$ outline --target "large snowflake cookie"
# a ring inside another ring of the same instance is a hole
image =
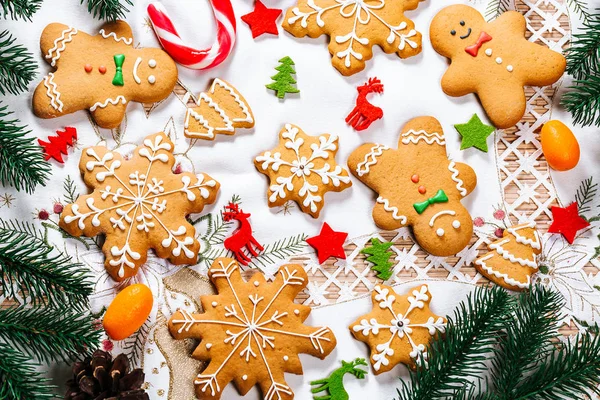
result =
[[[373,57],[372,47],[378,45],[386,53],[395,53],[402,58],[408,58],[421,52],[421,34],[414,29],[414,23],[404,15],[405,11],[417,9],[420,0],[298,0],[297,6],[287,10],[282,26],[287,31],[297,37],[307,36],[315,38],[323,34],[330,36],[329,51],[332,56],[332,65],[346,77],[365,69],[366,61]]]
[[[559,53],[551,50],[544,46],[531,42],[525,37],[526,29],[526,21],[522,14],[516,11],[508,11],[492,22],[486,22],[481,13],[474,8],[466,5],[452,5],[441,10],[434,18],[430,27],[430,35],[433,47],[438,53],[450,59],[451,63],[441,81],[442,89],[446,94],[456,97],[472,93],[477,94],[488,116],[497,128],[508,128],[520,121],[526,111],[526,101],[524,86],[545,86],[555,83],[564,73],[566,66],[566,59]]]
[[[504,230],[503,237],[488,245],[490,251],[476,260],[474,264],[479,272],[495,283],[508,289],[519,291],[529,288],[531,284],[531,275],[538,271],[537,257],[542,251],[540,238],[533,222],[524,224],[513,226]]]
[[[267,282],[261,273],[254,274],[248,282],[243,281],[237,261],[229,258],[218,258],[213,264],[208,273],[219,294],[204,296],[200,298],[204,314],[191,314],[183,310],[177,311],[169,321],[169,330],[176,339],[192,338],[202,340],[192,355],[197,359],[208,361],[208,366],[195,378],[196,394],[200,400],[220,400],[224,387],[232,381],[243,396],[255,385],[259,385],[265,400],[292,400],[294,395],[284,378],[284,372],[302,374],[302,367],[298,354],[304,352],[323,359],[335,348],[336,340],[331,330],[324,327],[312,327],[302,324],[310,314],[311,308],[293,302],[297,294],[305,288],[308,282],[307,274],[300,265],[285,265],[280,268],[273,282]]]
[[[42,33],[40,41],[41,49],[44,58],[56,71],[48,74],[38,86],[33,95],[33,111],[39,118],[53,118],[81,110],[88,109],[99,126],[103,128],[115,128],[122,122],[129,101],[148,103],[157,102],[166,98],[172,91],[177,81],[178,71],[175,63],[163,50],[156,48],[135,48],[131,28],[125,21],[116,21],[104,24],[97,35],[93,36],[59,23],[48,24]]]
[[[389,286],[377,285],[372,293],[373,308],[371,312],[358,318],[350,327],[350,331],[357,340],[365,342],[370,347],[371,353],[370,360],[376,375],[390,370],[398,364],[402,363],[412,368],[418,365],[422,357],[427,362],[427,346],[437,334],[445,332],[446,324],[446,319],[433,314],[429,307],[431,297],[427,284],[414,288],[408,294],[400,296]]]
[[[157,255],[175,264],[196,264],[200,244],[195,237],[195,228],[186,221],[186,215],[201,212],[205,205],[215,202],[220,183],[205,174],[173,173],[174,158],[172,154],[174,146],[167,136],[162,132],[147,137],[135,150],[131,159],[125,160],[122,155],[103,146],[84,148],[79,167],[85,182],[94,192],[89,195],[80,196],[75,203],[67,206],[61,214],[59,225],[71,235],[92,237],[103,233],[106,237],[102,250],[106,256],[105,268],[117,282],[136,274],[139,267],[146,262],[148,249],[154,249]]]
[[[348,166],[354,175],[378,194],[373,213],[374,222],[383,229],[392,230],[405,226],[412,226],[416,241],[427,251],[436,256],[447,256],[459,253],[469,242],[473,232],[472,220],[466,208],[461,204],[460,200],[474,190],[477,180],[473,169],[466,164],[449,161],[447,157],[444,134],[440,124],[434,117],[419,117],[411,120],[402,128],[397,151],[380,144],[364,144],[353,152],[348,159]]]
[[[269,207],[281,206],[291,200],[297,202],[301,210],[317,219],[324,204],[323,199],[324,194],[329,191],[340,192],[352,185],[347,170],[336,164],[335,157],[338,147],[338,136],[326,134],[318,136],[310,136],[306,134],[297,126],[287,123],[280,133],[280,145],[273,150],[264,152],[255,159],[255,165],[258,170],[269,177],[270,183],[268,194]]]

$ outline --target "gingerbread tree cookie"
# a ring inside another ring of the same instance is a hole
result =
[[[122,122],[129,101],[148,103],[157,102],[166,98],[174,88],[178,76],[176,64],[165,52],[157,48],[134,48],[132,29],[125,21],[116,21],[104,24],[97,35],[93,36],[59,23],[51,23],[44,29],[40,40],[41,50],[44,58],[56,71],[48,74],[35,90],[33,97],[33,111],[39,118],[54,118],[81,110],[88,109],[99,126],[103,128],[115,128]]]
[[[103,146],[90,147],[83,150],[79,166],[85,182],[93,191],[90,195],[80,196],[75,203],[65,207],[60,218],[60,226],[72,235],[92,237],[103,233],[106,237],[103,247],[106,269],[115,280],[120,281],[137,273],[139,267],[146,262],[148,249],[154,249],[158,257],[167,259],[174,264],[196,264],[200,244],[195,237],[195,228],[186,221],[186,215],[201,212],[206,204],[212,204],[216,199],[220,184],[206,174],[173,173],[174,158],[172,154],[175,146],[163,132],[146,137],[142,145],[136,148],[131,159],[125,160],[122,155]]]
[[[445,332],[446,324],[446,319],[433,314],[429,308],[431,298],[427,284],[410,290],[409,294],[400,296],[390,286],[376,285],[372,294],[373,310],[369,313],[358,318],[350,327],[351,334],[358,340],[367,343],[371,351],[370,361],[376,375],[390,370],[400,362],[412,368],[419,364],[422,355],[423,359],[427,360],[426,347],[436,334]]]
[[[285,265],[280,268],[273,282],[267,282],[262,273],[255,273],[248,282],[243,281],[237,261],[229,258],[217,258],[207,273],[217,290],[217,295],[202,296],[200,300],[205,312],[201,314],[191,314],[182,310],[176,312],[169,321],[169,330],[176,339],[192,338],[202,340],[192,355],[196,358],[208,362],[208,366],[195,379],[197,397],[202,400],[220,400],[224,387],[233,381],[239,392],[244,396],[254,385],[258,384],[265,400],[292,400],[294,395],[284,378],[284,372],[302,374],[302,367],[298,354],[305,352],[323,360],[335,348],[336,340],[330,329],[323,327],[315,328],[303,324],[311,312],[310,307],[294,303],[294,297],[306,287],[309,279],[301,265]]]
[[[449,161],[446,154],[444,133],[439,122],[434,117],[419,117],[411,120],[403,127],[396,150],[380,144],[364,144],[354,151],[348,159],[348,165],[353,175],[379,194],[373,212],[374,221],[381,229],[392,230],[405,226],[412,226],[416,241],[427,251],[436,256],[447,256],[455,254],[464,248],[470,241],[473,230],[472,219],[460,200],[474,190],[477,180],[472,168],[465,164]]]
[[[526,20],[518,11],[508,11],[492,22],[486,22],[480,12],[468,5],[453,5],[443,9],[434,18],[430,27],[430,35],[433,47],[438,53],[450,59],[451,63],[441,82],[443,91],[450,96],[457,97],[472,93],[477,94],[489,118],[497,128],[508,128],[520,121],[526,111],[526,102],[524,86],[544,86],[554,84],[563,74],[566,67],[565,58],[560,54],[541,45],[530,42],[525,38]]]
[[[414,23],[404,15],[405,11],[417,9],[420,0],[351,0],[347,1],[331,0],[298,0],[297,6],[287,10],[282,26],[287,31],[297,37],[307,36],[315,38],[323,34],[330,36],[329,51],[332,56],[332,65],[343,75],[348,76],[361,71],[365,68],[367,60],[373,57],[372,47],[377,45],[387,54],[395,53],[402,58],[408,58],[421,52],[421,34],[414,29]]]
[[[508,289],[518,291],[528,289],[531,283],[531,275],[538,271],[537,256],[542,252],[540,239],[535,227],[535,222],[518,225],[504,230],[503,237],[488,245],[490,251],[475,261],[474,265],[479,272],[495,283]]]
[[[270,178],[270,186],[268,192],[268,200],[270,208],[280,206],[291,200],[297,202],[301,210],[315,218],[318,217],[323,206],[323,197],[325,193],[330,191],[339,192],[352,185],[347,170],[336,164],[335,157],[338,147],[338,136],[325,134],[316,137],[307,135],[297,126],[287,123],[280,133],[280,145],[273,150],[264,152],[255,159],[255,165],[258,170]]]

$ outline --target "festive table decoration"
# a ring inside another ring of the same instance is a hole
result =
[[[333,230],[328,223],[324,222],[319,235],[305,239],[310,246],[314,248],[317,254],[320,265],[321,264],[331,257],[337,257],[335,258],[345,259],[346,255],[343,246],[348,234],[345,232],[338,232]]]
[[[372,263],[371,270],[376,271],[377,273],[377,277],[385,281],[391,278],[393,274],[393,268],[392,270],[393,263],[388,260],[395,254],[389,250],[393,243],[389,242],[382,242],[377,238],[371,238],[371,246],[365,247],[359,253],[368,255],[367,260]]]
[[[474,264],[478,271],[492,281],[499,285],[511,290],[524,290],[530,287],[532,274],[536,273],[539,268],[536,257],[542,252],[541,242],[534,222],[513,226],[503,231],[503,238],[499,239],[488,245],[490,251],[477,259]]]
[[[270,78],[275,82],[266,85],[266,88],[275,91],[278,98],[283,99],[285,98],[286,93],[298,93],[301,91],[295,86],[297,82],[293,77],[296,73],[293,60],[288,55],[279,60],[280,65],[275,68],[279,72]]]
[[[87,8],[89,13],[95,18],[112,21],[125,18],[127,12],[129,12],[125,4],[133,7],[133,0],[87,0]],[[81,0],[80,3],[83,4],[84,0]]]
[[[344,387],[343,379],[346,374],[350,374],[354,376],[358,379],[364,379],[365,375],[367,371],[359,367],[368,365],[364,358],[357,358],[351,362],[341,361],[342,366],[334,371],[326,378],[309,382],[311,386],[316,386],[311,389],[314,400],[347,400],[350,398],[349,394]]]
[[[446,320],[434,314],[429,307],[431,297],[427,284],[410,290],[408,295],[397,295],[392,287],[383,285],[376,285],[371,295],[374,309],[369,313],[360,317],[349,327],[352,334],[356,339],[365,342],[370,348],[371,354],[370,361],[376,375],[390,370],[400,362],[412,368],[422,365],[426,365],[428,356],[427,346],[437,334],[445,332]]]
[[[301,210],[317,219],[324,204],[324,194],[330,191],[339,192],[346,189],[352,185],[347,170],[336,164],[335,158],[338,148],[338,139],[336,135],[324,134],[317,136],[309,136],[298,127],[291,124],[286,124],[280,132],[280,144],[274,149],[263,153],[255,158],[255,165],[258,171],[268,176],[270,183],[268,191],[268,203],[270,207],[281,206],[291,200],[297,202]]]
[[[32,82],[37,74],[37,64],[34,59],[32,54],[23,46],[19,44],[15,44],[16,39],[12,37],[6,29],[0,33],[0,65],[3,65],[0,69],[0,94],[4,96],[9,93],[15,95],[26,91],[30,82]]]
[[[249,25],[252,33],[252,37],[255,38],[265,33],[269,33],[274,35],[278,35],[277,20],[282,13],[282,9],[276,9],[268,8],[259,0],[255,0],[254,10],[250,13],[246,14],[241,17],[242,20]]]
[[[252,228],[248,220],[251,215],[242,211],[237,204],[230,202],[226,207],[227,211],[223,212],[223,218],[226,222],[234,220],[239,222],[239,226],[229,237],[224,240],[224,246],[227,250],[232,252],[239,263],[246,266],[251,261],[249,257],[254,257],[258,256],[258,252],[263,251],[264,249],[253,236]],[[245,255],[244,248],[251,254]]]
[[[217,133],[222,134],[231,135],[235,134],[237,128],[250,128],[254,126],[254,117],[251,109],[249,105],[242,95],[230,84],[217,78],[213,80],[210,89],[206,92],[202,92],[198,97],[196,103],[197,107],[188,108],[186,114],[184,128],[185,137],[209,140],[214,140]]]
[[[136,274],[140,266],[146,261],[148,250],[152,248],[158,257],[167,259],[174,264],[187,264],[196,263],[200,245],[195,236],[195,228],[184,219],[187,215],[201,212],[206,204],[211,204],[215,201],[220,184],[205,173],[196,175],[186,172],[177,175],[172,172],[175,161],[173,155],[174,145],[163,132],[148,136],[136,149],[132,157],[127,161],[117,152],[109,151],[105,146],[97,146],[84,149],[80,163],[80,169],[87,185],[93,190],[92,194],[80,196],[74,204],[67,205],[61,215],[60,226],[71,235],[92,237],[102,233],[107,237],[103,248],[106,269],[115,280],[120,281]]]
[[[414,29],[414,23],[404,15],[405,11],[417,9],[419,0],[388,1],[382,0],[360,3],[355,1],[343,2],[332,0],[298,0],[297,6],[288,9],[285,15],[282,27],[294,36],[315,38],[324,34],[330,36],[329,51],[332,56],[332,64],[342,75],[349,76],[361,71],[365,68],[367,60],[373,57],[372,49],[376,44],[387,54],[395,53],[401,58],[408,58],[421,52],[421,34]]]
[[[557,120],[550,120],[544,124],[541,130],[540,139],[543,152],[546,159],[550,167],[558,171],[566,171],[572,169],[578,164],[580,156],[580,150],[578,141],[572,131],[563,123]]]
[[[284,379],[284,372],[301,374],[302,370],[298,353],[307,353],[323,359],[335,348],[336,340],[332,332],[326,327],[314,328],[302,324],[310,314],[310,307],[294,303],[294,297],[308,285],[308,276],[300,265],[284,265],[279,269],[273,282],[268,283],[262,273],[256,273],[246,282],[242,279],[239,266],[235,260],[228,258],[218,258],[209,271],[209,276],[218,291],[217,295],[201,296],[204,314],[191,314],[183,310],[177,311],[169,320],[170,333],[177,339],[193,338],[202,340],[192,355],[197,359],[209,361],[208,366],[195,378],[196,394],[199,399],[220,399],[225,386],[232,381],[243,396],[255,385],[259,385],[265,399],[293,399],[293,392]]]
[[[215,39],[211,47],[204,49],[197,49],[188,45],[182,40],[162,3],[156,2],[149,4],[147,10],[150,21],[158,39],[165,51],[178,63],[190,69],[202,70],[215,67],[222,63],[230,54],[234,46],[236,38],[236,18],[230,0],[211,0],[210,3],[212,7],[217,30]]]
[[[139,283],[128,286],[117,294],[105,312],[103,320],[103,326],[108,336],[114,340],[122,340],[130,336],[142,326],[148,318],[153,306],[153,296],[151,290],[144,284]]]
[[[63,130],[56,130],[57,136],[49,136],[47,142],[40,139],[37,141],[44,151],[46,161],[52,158],[59,162],[65,164],[62,155],[67,155],[68,147],[73,147],[77,139],[77,132],[75,128],[71,127],[67,127]]]
[[[474,147],[484,152],[488,152],[487,139],[495,130],[495,127],[484,124],[476,113],[471,118],[467,123],[461,124],[455,124],[454,126],[462,138],[460,150],[463,150]]]
[[[371,124],[373,122],[383,117],[383,110],[379,107],[373,105],[367,100],[367,95],[371,93],[383,93],[383,85],[378,78],[369,78],[367,82],[357,88],[359,94],[356,100],[356,105],[355,107],[346,118],[346,123],[352,126],[355,130],[360,131],[367,129]]]
[[[552,206],[551,209],[553,220],[551,225],[548,229],[548,233],[559,233],[571,244],[574,242],[577,232],[589,226],[591,224],[579,215],[578,206],[577,202],[575,202],[566,207]]]

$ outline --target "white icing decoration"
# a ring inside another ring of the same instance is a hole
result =
[[[401,135],[403,144],[407,144],[411,143],[416,144],[420,141],[424,141],[430,145],[435,142],[440,145],[445,145],[445,141],[443,133],[439,133],[435,132],[430,133],[423,130],[416,131],[411,129]]]
[[[45,56],[46,59],[51,59],[50,65],[55,68],[57,61],[60,57],[61,52],[65,50],[67,44],[73,40],[73,36],[79,32],[76,28],[68,27],[67,29],[63,30],[61,36],[55,40],[52,48],[48,52]],[[59,48],[59,44],[62,46]],[[55,54],[53,57],[53,52]]]
[[[209,91],[213,95],[215,92],[216,86],[219,86],[228,91],[233,98],[236,103],[240,106],[241,110],[245,117],[243,118],[232,118],[231,121],[236,122],[253,123],[254,121],[248,105],[246,102],[242,101],[241,97],[236,93],[236,91],[225,82],[217,78],[213,82]]]
[[[156,81],[156,79],[154,75],[149,75],[147,79],[150,84],[154,84]]]
[[[399,210],[398,208],[394,206],[390,206],[390,204],[389,200],[384,198],[381,196],[379,196],[376,201],[381,204],[383,205],[385,211],[392,213],[392,218],[399,221],[403,225],[407,223],[407,217],[399,214]]]
[[[463,197],[467,195],[468,193],[467,189],[463,186],[464,182],[459,178],[459,171],[455,166],[455,162],[451,161],[448,166],[449,171],[452,172],[452,180],[456,183],[456,187],[459,192]]]
[[[61,94],[58,90],[56,83],[53,81],[54,75],[53,73],[49,73],[44,79],[44,86],[47,88],[46,93],[50,100],[50,104],[56,111],[62,112],[64,104],[60,99]]]
[[[213,301],[212,304],[213,307],[217,307],[218,303],[215,301]]]
[[[488,56],[491,56],[492,54],[492,50],[493,49],[489,48],[485,50],[485,54]]]
[[[529,260],[516,257],[508,251],[503,248],[502,245],[509,243],[509,239],[505,239],[495,243],[490,244],[489,247],[492,250],[494,250],[501,256],[505,259],[510,261],[512,263],[517,263],[523,266],[527,266],[536,270],[538,269],[537,264],[535,261],[535,255],[533,255],[534,261]]]
[[[149,59],[148,64],[150,68],[155,68],[157,65],[157,63],[155,59]]]
[[[258,282],[260,281],[254,281],[254,286],[257,287],[258,287],[260,283]]]
[[[295,315],[299,315],[300,313],[301,312],[297,309],[295,309],[294,312]]]
[[[430,218],[429,226],[432,227],[434,226],[435,220],[439,217],[443,215],[452,215],[452,216],[456,215],[456,212],[452,210],[445,210],[441,211],[432,216],[431,220]]]
[[[455,229],[459,229],[461,226],[461,225],[460,221],[456,220],[455,219],[452,223],[453,228]]]
[[[111,32],[107,34],[104,29],[100,29],[99,33],[103,38],[107,39],[111,37],[117,42],[123,41],[126,45],[131,45],[133,41],[133,38],[118,37],[115,32]]]
[[[212,347],[212,343],[208,343],[207,342],[206,347],[207,350],[211,348]]]
[[[248,376],[247,375],[243,375],[242,378],[242,380],[246,381],[248,378]]]
[[[113,105],[117,105],[120,101],[121,104],[125,104],[128,102],[127,101],[125,97],[121,95],[120,95],[113,99],[109,98],[107,99],[103,102],[98,102],[93,105],[90,109],[91,112],[95,111],[98,107],[103,108],[107,107],[109,103]]]
[[[503,274],[499,272],[494,270],[484,262],[486,260],[494,256],[493,252],[475,261],[479,265],[489,274],[497,277],[504,280],[507,284],[521,288],[526,288],[530,286],[530,278],[527,274],[527,282],[523,283],[514,279],[509,277],[508,274]]]
[[[523,244],[528,245],[535,249],[539,250],[541,249],[541,245],[539,237],[538,232],[534,229],[534,234],[535,240],[529,239],[519,234],[517,231],[521,229],[528,228],[535,228],[535,222],[530,222],[525,224],[514,226],[507,229],[509,233],[516,237],[517,242]]]
[[[508,65],[506,68],[508,72],[512,72],[513,71],[513,67],[512,65]]]
[[[203,115],[202,115],[192,108],[187,108],[186,119],[184,125],[184,133],[189,136],[193,137],[206,138],[211,139],[215,137],[215,131],[226,132],[234,132],[234,128],[233,123],[223,110],[204,92],[200,94],[197,102],[197,106],[200,107],[201,103],[203,102],[216,111],[219,115],[226,127],[216,129],[216,128],[210,125],[209,121],[205,119]],[[189,131],[189,124],[190,118],[194,118],[199,124],[207,130],[206,132]]]
[[[284,357],[283,355],[283,360],[286,361],[290,360],[289,359],[289,358],[286,354]]]
[[[363,161],[357,165],[356,171],[359,177],[370,172],[370,167],[377,163],[377,157],[381,156],[384,150],[388,150],[389,148],[388,146],[377,144],[375,144],[371,149],[365,156],[364,161]]]
[[[134,64],[133,71],[132,71],[134,79],[137,84],[141,84],[141,80],[138,75],[137,72],[139,65],[142,61],[142,57],[137,57],[137,58]]]
[[[497,64],[501,64],[503,60],[501,59],[503,58],[497,57],[495,60]]]
[[[436,231],[437,236],[441,237],[444,236],[445,232],[444,229],[440,228],[439,227]]]

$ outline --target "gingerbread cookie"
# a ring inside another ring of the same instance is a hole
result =
[[[535,222],[518,225],[504,230],[503,237],[488,245],[490,251],[475,261],[474,265],[481,274],[497,284],[511,290],[520,291],[529,288],[531,281],[531,275],[538,271],[537,256],[542,252],[540,239],[535,227]]]
[[[195,379],[197,397],[202,400],[219,400],[223,390],[232,380],[241,395],[245,395],[254,385],[258,384],[265,399],[291,400],[295,396],[285,380],[284,373],[302,374],[302,367],[298,354],[305,352],[323,360],[336,346],[336,339],[330,329],[323,327],[315,328],[303,324],[311,312],[310,307],[294,303],[295,296],[304,289],[309,281],[307,275],[301,265],[285,265],[280,268],[273,282],[267,282],[262,273],[255,273],[248,282],[243,281],[237,261],[229,258],[217,258],[208,273],[219,294],[200,297],[204,314],[191,314],[183,310],[177,311],[169,321],[169,330],[176,339],[194,338],[201,340],[192,357],[208,362],[208,366]]]
[[[529,41],[525,38],[526,20],[518,11],[507,11],[491,23],[487,23],[478,10],[466,5],[453,5],[443,9],[434,18],[430,27],[430,35],[433,47],[438,53],[450,59],[451,63],[441,82],[443,91],[450,96],[457,97],[472,93],[477,94],[489,118],[497,128],[508,128],[518,123],[525,113],[526,105],[524,86],[544,86],[553,84],[563,75],[567,63],[562,55],[543,46]]]
[[[270,178],[270,186],[268,192],[268,202],[270,207],[281,206],[291,200],[297,202],[301,210],[315,218],[319,216],[324,203],[323,197],[325,193],[330,191],[339,192],[352,185],[347,170],[336,164],[335,157],[338,147],[338,136],[325,134],[316,137],[307,135],[297,126],[287,123],[280,133],[280,145],[273,150],[264,152],[255,159],[255,165],[258,170]]]
[[[185,137],[209,140],[214,140],[216,133],[231,135],[235,134],[235,128],[250,128],[254,126],[254,117],[249,105],[239,92],[230,84],[222,80],[217,78],[213,82],[208,92],[202,92],[196,102],[196,107],[188,108],[186,115],[184,129]]]
[[[422,355],[423,359],[427,361],[426,347],[438,333],[445,333],[446,319],[436,315],[430,310],[429,305],[431,298],[427,284],[414,288],[408,294],[399,296],[392,287],[384,285],[376,285],[371,295],[374,309],[369,313],[360,317],[349,327],[352,334],[357,340],[364,342],[370,347],[371,354],[370,359],[375,375],[392,370],[397,364],[402,363],[413,369],[419,364]]]
[[[287,10],[282,26],[287,31],[297,37],[308,36],[315,39],[323,34],[330,36],[329,51],[332,57],[332,64],[342,75],[349,76],[361,71],[365,68],[367,60],[373,57],[372,47],[377,44],[386,54],[396,53],[400,58],[408,58],[421,52],[421,34],[414,29],[414,23],[404,15],[404,11],[417,9],[420,0],[368,0],[363,2],[330,0],[298,0],[297,6]]]
[[[39,118],[54,118],[81,110],[88,109],[96,123],[103,128],[115,128],[122,122],[129,101],[145,103],[157,102],[166,98],[172,91],[176,83],[178,74],[176,64],[165,52],[157,48],[134,48],[132,29],[125,21],[115,21],[103,25],[98,35],[92,36],[76,29],[59,23],[49,24],[43,31],[40,41],[41,50],[44,58],[56,71],[48,74],[35,90],[33,97],[33,111]]]
[[[200,244],[195,237],[195,228],[186,221],[186,215],[201,212],[206,204],[212,204],[216,199],[220,184],[206,174],[195,175],[187,172],[175,175],[172,171],[174,163],[173,144],[165,134],[161,132],[147,137],[142,144],[136,148],[132,157],[126,160],[122,155],[103,146],[90,147],[83,150],[79,166],[85,182],[93,191],[90,195],[80,196],[74,204],[67,205],[60,216],[60,227],[72,235],[92,237],[103,233],[106,238],[102,249],[106,257],[105,268],[117,282],[135,275],[139,267],[146,262],[148,249],[154,249],[158,257],[167,259],[174,264],[196,264]]]
[[[350,155],[348,165],[353,175],[379,194],[373,212],[374,221],[381,229],[392,230],[405,226],[412,226],[416,241],[427,251],[436,256],[449,256],[457,253],[469,243],[473,230],[472,219],[460,200],[474,190],[477,180],[473,169],[466,164],[449,161],[446,154],[444,133],[439,122],[434,117],[419,117],[411,120],[402,128],[397,151],[381,144],[364,144]]]

